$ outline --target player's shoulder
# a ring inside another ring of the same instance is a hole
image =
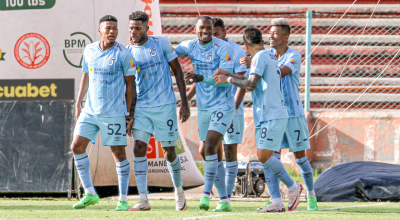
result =
[[[240,50],[238,49],[243,50],[241,46],[235,42],[232,41],[228,39],[228,42],[234,50]]]
[[[87,45],[85,48],[85,52],[90,52],[88,51],[96,50],[100,43],[100,41],[98,41]]]
[[[286,53],[288,57],[299,58],[301,59],[301,55],[298,51],[294,49],[289,47]]]
[[[115,49],[118,53],[119,51],[120,56],[131,56],[131,54],[128,48],[127,48],[123,45],[121,43],[115,42],[116,46],[115,44],[114,51]]]
[[[150,37],[149,35],[149,40],[154,41],[161,42],[165,43],[163,42],[170,42],[168,38],[162,36],[152,35]]]
[[[198,44],[199,42],[198,38],[195,39],[182,41],[179,45],[182,46],[189,48],[191,48]]]
[[[213,46],[217,48],[232,47],[229,43],[221,39],[214,37],[213,38]]]

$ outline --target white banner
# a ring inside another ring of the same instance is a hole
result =
[[[0,19],[2,26],[2,31],[0,35],[0,79],[52,79],[71,78],[75,80],[75,97],[77,96],[81,78],[82,54],[85,46],[101,39],[98,31],[100,18],[105,15],[112,15],[118,18],[119,33],[117,41],[125,45],[129,42],[129,15],[134,11],[144,11],[149,14],[149,35],[162,35],[159,5],[159,0],[120,0],[116,1],[96,0],[91,1],[71,0],[66,1],[46,0],[0,0]],[[90,155],[92,176],[96,173],[94,185],[117,185],[118,181],[114,164],[109,147],[97,146],[101,142],[99,137],[95,145],[88,148]],[[172,182],[166,166],[166,161],[162,157],[162,150],[158,143],[154,141],[149,144],[149,172],[148,181],[150,186],[172,187]],[[183,138],[179,143],[177,149],[181,160],[184,186],[202,185],[203,179],[195,164],[192,156]],[[135,185],[133,169],[133,138],[128,138],[127,154],[132,168],[130,185]],[[184,137],[180,129],[180,136]]]

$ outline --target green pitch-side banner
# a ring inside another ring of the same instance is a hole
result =
[[[112,15],[118,18],[119,34],[117,38],[117,42],[127,45],[129,38],[129,15],[134,11],[143,11],[149,14],[150,20],[149,24],[150,28],[148,34],[153,35],[162,35],[159,5],[159,0],[120,0],[116,1],[100,0],[83,1],[79,0],[0,0],[0,17],[1,25],[0,44],[0,80],[11,80],[12,85],[0,84],[1,89],[7,89],[7,94],[0,90],[1,98],[5,98],[5,94],[10,97],[17,98],[23,98],[31,100],[34,94],[39,99],[62,95],[69,98],[77,97],[81,78],[82,56],[85,46],[101,39],[98,31],[100,18],[105,15]],[[117,185],[118,181],[115,171],[115,164],[108,147],[101,146],[100,135],[95,145],[88,148],[93,148],[90,154],[92,175],[97,168],[94,185]],[[153,145],[149,144],[149,149],[156,150],[147,153],[155,158],[149,158],[149,186],[173,187],[172,182],[166,166],[159,143],[154,142]],[[182,132],[180,132],[181,139],[178,143],[177,148],[182,164],[184,186],[193,186],[203,184],[203,178],[197,168],[189,149],[185,143]],[[128,157],[133,168],[133,139],[128,136]],[[62,80],[42,84],[34,85],[40,79]],[[136,185],[133,172],[129,184]],[[57,84],[67,79],[66,84]],[[99,153],[99,163],[95,162]],[[21,84],[18,80],[26,80]]]

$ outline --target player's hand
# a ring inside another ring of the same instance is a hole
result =
[[[190,110],[189,106],[185,104],[186,105],[182,105],[181,109],[180,107],[179,118],[181,122],[182,123],[186,122],[188,120],[190,116]]]
[[[246,65],[248,69],[249,67],[250,69],[251,62],[251,58],[252,60],[251,56],[245,56],[247,57],[240,58],[240,64],[242,65]]]
[[[75,115],[76,119],[78,119],[82,109],[81,104],[77,102],[75,108]]]
[[[132,137],[131,130],[134,124],[134,117],[126,117],[126,134],[130,137]]]
[[[184,79],[187,85],[190,85],[196,82],[196,79],[195,74],[191,73],[187,73],[186,75],[185,73]]]
[[[215,75],[213,76],[215,81],[215,85],[217,85],[221,83],[227,83],[228,76],[222,75]]]

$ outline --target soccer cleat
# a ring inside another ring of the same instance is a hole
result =
[[[151,209],[150,205],[148,201],[149,200],[140,200],[138,203],[131,208],[128,209],[128,211],[147,211]]]
[[[185,211],[187,208],[186,200],[184,192],[180,193],[176,193],[175,196],[176,207],[176,211]]]
[[[302,191],[303,188],[301,184],[297,183],[294,183],[298,185],[298,187],[297,189],[293,191],[289,191],[288,211],[292,211],[296,209],[300,202],[300,195]]]
[[[266,205],[263,207],[258,208],[257,211],[259,211],[265,208],[269,205],[272,204],[272,201],[267,201]]]
[[[199,204],[199,208],[202,210],[204,210],[208,211],[209,207],[209,198],[206,196],[202,196],[202,197]]]
[[[126,211],[130,208],[129,207],[128,203],[122,200],[118,200],[117,206],[115,210],[116,211]]]
[[[308,206],[307,210],[310,211],[318,211],[317,201],[316,197],[307,197],[307,206]]]
[[[212,210],[215,212],[231,212],[232,210],[232,206],[229,204],[225,202],[221,201],[217,206],[216,209]]]
[[[77,203],[73,205],[73,208],[76,209],[81,209],[85,208],[90,205],[93,205],[99,203],[99,198],[98,194],[93,195],[91,194],[84,194],[84,197]]]
[[[274,213],[281,212],[285,212],[286,210],[284,205],[280,206],[274,203],[270,202],[269,205],[267,202],[267,206],[266,206],[260,210],[255,211],[258,213],[264,213],[269,212]]]

